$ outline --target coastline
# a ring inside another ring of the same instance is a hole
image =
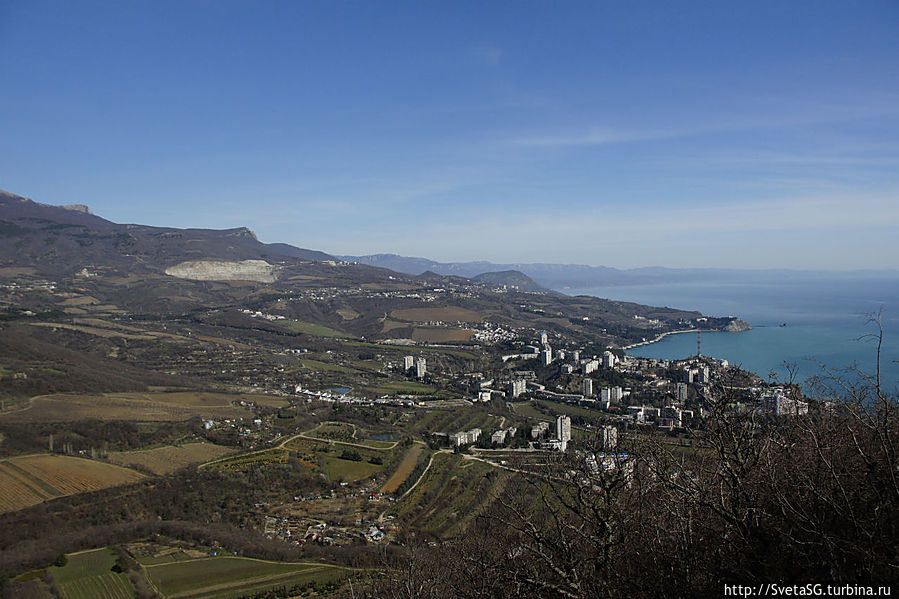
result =
[[[670,331],[662,333],[653,339],[636,343],[622,347],[622,350],[627,351],[634,348],[659,342],[669,335],[688,333],[713,332],[720,332],[716,329],[686,329],[682,330]]]

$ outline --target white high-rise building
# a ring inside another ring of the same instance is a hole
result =
[[[623,391],[621,387],[616,386],[611,388],[610,396],[610,400],[612,403],[616,403],[620,402],[623,397]]]
[[[572,355],[572,359],[575,363],[579,362],[580,358],[580,350],[573,350]]]
[[[545,331],[541,331],[539,335],[539,341],[541,345],[546,346],[548,343],[548,336],[546,332]]]
[[[610,451],[615,449],[617,447],[618,439],[618,429],[613,426],[607,425],[603,427],[602,432],[603,448]]]
[[[593,396],[593,380],[588,378],[589,379],[584,379],[584,388],[583,392],[584,396],[589,398]]]
[[[570,417],[562,415],[556,417],[556,438],[561,442],[561,450],[565,451],[567,447],[567,443],[571,438],[571,432]]]
[[[404,370],[407,371],[413,367],[414,365],[414,357],[410,355],[411,356],[404,356]]]
[[[541,363],[545,366],[549,365],[553,361],[552,350],[550,349],[546,349],[541,351],[540,355]]]
[[[605,351],[602,356],[602,363],[603,367],[607,368],[611,368],[615,366],[617,359],[613,353],[609,351]]]
[[[420,379],[424,378],[426,371],[426,362],[425,358],[418,358],[415,362],[416,372],[416,376]]]

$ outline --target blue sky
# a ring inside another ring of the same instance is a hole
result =
[[[50,204],[84,203],[109,220],[167,226],[217,228],[250,226],[263,241],[280,241],[339,254],[398,253],[448,261],[553,262],[635,266],[845,269],[899,267],[899,2],[885,1],[667,2],[382,2],[300,1],[56,2],[0,0],[0,188]]]

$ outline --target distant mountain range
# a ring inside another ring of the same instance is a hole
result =
[[[483,261],[443,263],[419,257],[406,257],[393,254],[375,254],[363,256],[339,256],[343,260],[380,267],[408,274],[420,274],[427,271],[439,274],[472,278],[484,273],[515,271],[527,276],[542,287],[562,291],[570,289],[680,283],[678,282],[709,283],[807,281],[823,279],[851,279],[878,277],[889,278],[899,277],[899,270],[872,270],[838,271],[772,269],[758,270],[707,268],[696,268],[684,269],[657,267],[629,269],[571,264],[526,263],[500,264]]]

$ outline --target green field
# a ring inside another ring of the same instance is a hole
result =
[[[552,417],[539,411],[530,400],[526,402],[518,402],[509,404],[514,412],[522,416],[539,420],[552,420]]]
[[[116,560],[116,555],[112,550],[105,548],[69,555],[67,564],[62,567],[52,566],[49,570],[60,591],[63,599],[129,599],[136,596],[134,589],[126,575],[111,570]]]
[[[280,323],[288,328],[292,332],[306,334],[314,336],[334,338],[345,338],[350,337],[346,333],[320,325],[304,322],[288,321]]]
[[[369,477],[382,470],[383,466],[370,463],[366,461],[357,461],[342,459],[335,457],[325,457],[324,473],[329,481],[341,481],[352,482]]]
[[[357,433],[356,427],[353,423],[335,422],[323,422],[313,429],[304,433],[308,436],[328,440],[351,442],[355,442]]]
[[[382,394],[430,394],[435,391],[435,387],[420,383],[409,381],[399,381],[384,384],[377,387],[375,391]]]
[[[394,461],[396,454],[395,450],[380,449],[345,445],[338,442],[321,441],[307,438],[298,437],[287,442],[284,446],[284,450],[296,451],[301,462],[316,472],[322,472],[330,480],[340,480],[350,482],[367,478],[382,471]],[[347,452],[357,454],[360,459],[356,460],[342,458]],[[372,463],[373,460],[383,462],[380,464]]]
[[[327,371],[349,373],[357,372],[354,370],[337,364],[304,358],[300,361],[302,368],[318,371]]]
[[[315,584],[338,583],[350,573],[348,569],[327,564],[271,562],[247,558],[226,556],[160,564],[146,564],[145,569],[149,577],[162,594],[168,599],[221,598],[242,596],[276,587],[290,587]]]
[[[360,368],[378,371],[382,370],[384,368],[384,364],[382,362],[374,360],[360,360],[351,362],[352,365]]]
[[[604,413],[598,410],[583,407],[564,403],[541,400],[536,400],[540,406],[551,411],[555,414],[559,414],[571,416],[579,416],[594,425],[602,423],[605,419]]]
[[[333,441],[340,443],[348,443],[361,445],[375,449],[391,449],[396,443],[392,441],[382,441],[378,440],[361,438],[365,433],[357,428],[354,424],[341,422],[324,422],[313,429],[304,433],[306,436],[324,440]]]

